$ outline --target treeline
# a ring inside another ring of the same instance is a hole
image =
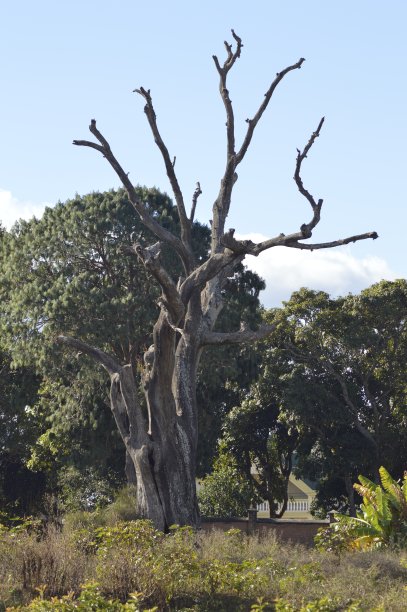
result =
[[[290,473],[318,482],[317,509],[355,509],[352,484],[360,472],[376,481],[381,464],[398,478],[406,467],[407,378],[406,373],[407,337],[406,333],[407,281],[381,282],[355,296],[333,299],[324,293],[301,288],[282,308],[263,312],[258,297],[265,284],[258,276],[241,266],[225,287],[226,304],[217,324],[219,330],[232,331],[242,323],[255,328],[264,318],[275,327],[272,335],[255,347],[207,349],[198,372],[198,399],[200,418],[200,444],[198,450],[198,473],[207,483],[201,501],[204,513],[235,513],[257,499],[267,499],[275,515],[278,503],[287,504],[287,484]],[[21,221],[9,232],[1,231],[0,272],[1,317],[0,340],[0,505],[7,513],[28,514],[44,511],[44,498],[51,497],[66,508],[91,508],[109,502],[118,488],[135,478],[109,408],[107,381],[101,371],[85,355],[66,353],[54,340],[59,333],[76,337],[113,355],[123,363],[131,363],[137,378],[142,374],[143,355],[151,343],[151,329],[158,312],[159,290],[129,249],[134,240],[148,242],[151,237],[138,220],[123,190],[79,197],[46,210],[41,220]],[[169,198],[157,191],[138,188],[152,215],[165,227],[177,233],[179,217]],[[207,258],[210,236],[208,228],[196,222],[193,229],[194,249],[200,262]],[[178,273],[178,262],[166,251],[167,267]]]

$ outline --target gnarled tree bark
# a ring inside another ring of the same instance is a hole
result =
[[[197,526],[199,522],[195,483],[195,463],[197,439],[196,373],[203,346],[256,341],[272,331],[265,326],[255,331],[243,328],[231,333],[214,333],[213,329],[222,307],[222,290],[227,279],[247,254],[258,255],[264,250],[277,246],[304,249],[327,248],[378,236],[373,232],[320,244],[306,243],[320,219],[322,200],[316,200],[304,187],[300,175],[302,163],[322,130],[323,118],[302,152],[298,150],[294,178],[301,194],[308,200],[312,210],[312,219],[290,235],[282,234],[258,244],[234,239],[234,230],[225,231],[225,225],[230,208],[233,189],[237,179],[237,168],[246,155],[255,129],[270,101],[277,86],[288,73],[301,68],[304,58],[300,59],[277,74],[253,118],[247,120],[247,130],[240,148],[236,149],[234,112],[227,85],[228,74],[241,54],[242,41],[232,29],[235,47],[225,41],[226,59],[222,65],[214,55],[214,62],[220,78],[220,94],[226,110],[226,163],[217,197],[213,206],[211,250],[206,261],[200,265],[195,261],[191,239],[191,229],[201,189],[199,182],[192,198],[191,213],[187,214],[184,199],[169,152],[160,134],[150,91],[141,87],[135,90],[145,101],[144,109],[155,141],[161,153],[173,192],[180,219],[180,235],[175,235],[163,227],[150,215],[147,207],[139,198],[126,173],[115,157],[108,142],[92,120],[89,129],[97,141],[75,140],[74,145],[94,148],[103,155],[117,173],[128,193],[130,201],[143,223],[157,238],[158,242],[146,248],[138,244],[133,245],[132,252],[136,254],[161,288],[160,313],[153,330],[153,343],[145,354],[142,381],[148,412],[143,411],[138,400],[138,385],[130,364],[120,364],[115,358],[74,338],[59,336],[59,342],[93,357],[107,370],[111,380],[111,407],[117,426],[126,448],[127,459],[133,463],[137,482],[138,511],[142,516],[150,518],[159,529],[166,530],[173,523]],[[184,276],[176,280],[163,266],[160,256],[162,243],[172,248],[181,260]]]

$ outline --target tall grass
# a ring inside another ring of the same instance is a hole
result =
[[[323,611],[358,610],[400,612],[407,609],[407,552],[392,550],[346,553],[340,556],[278,541],[273,535],[260,538],[247,536],[237,530],[226,532],[195,533],[189,528],[175,529],[168,536],[157,532],[148,521],[134,521],[111,523],[94,514],[68,516],[61,531],[50,525],[43,533],[33,530],[0,530],[0,611],[9,608],[24,610],[78,610],[78,597],[85,582],[93,581],[98,584],[98,605],[87,590],[79,609],[102,609],[100,601],[106,602],[105,610],[144,610],[157,606],[159,610],[178,610],[203,612],[251,610],[256,604],[258,610],[305,611],[319,610]],[[138,604],[107,604],[109,599],[125,602],[136,591]],[[40,590],[46,601],[35,600]],[[263,598],[263,603],[254,604],[259,598]],[[58,598],[53,603],[49,601],[52,596]],[[72,592],[68,599],[60,599]]]

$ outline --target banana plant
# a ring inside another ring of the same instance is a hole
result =
[[[350,517],[346,515],[335,514],[336,521],[332,526],[335,531],[345,535],[349,542],[350,548],[363,549],[392,545],[407,546],[407,471],[401,483],[395,481],[384,467],[380,467],[379,471],[381,481],[381,485],[374,483],[362,475],[358,477],[359,483],[354,484],[354,489],[364,498],[356,517]]]

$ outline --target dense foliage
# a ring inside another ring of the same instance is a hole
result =
[[[252,461],[260,454],[255,449],[264,444],[263,457],[272,444],[265,445],[268,437],[287,454],[295,449],[295,473],[318,483],[317,503],[325,510],[349,508],[353,515],[357,508],[352,485],[360,472],[374,480],[378,479],[379,466],[383,465],[399,479],[407,466],[407,448],[405,442],[407,427],[407,376],[405,367],[407,351],[407,280],[392,281],[383,281],[356,295],[332,299],[325,293],[303,289],[294,293],[284,307],[267,312],[267,320],[276,327],[261,349],[261,375],[250,394],[236,411],[236,423],[229,423],[233,418],[233,410],[226,420],[226,439],[237,448],[236,457],[246,449]],[[271,469],[276,469],[278,460],[270,459]],[[258,436],[259,427],[264,422],[265,430]],[[230,430],[238,429],[231,441]],[[274,410],[275,418],[274,430],[271,421]]]
[[[233,408],[225,417],[223,431],[222,445],[232,457],[251,490],[253,499],[269,501],[270,517],[282,516],[286,510],[288,499],[288,482],[292,469],[293,455],[297,442],[297,431],[290,431],[280,417],[280,397],[277,390],[277,386],[263,379],[252,386],[250,393],[239,406]]]
[[[199,483],[198,498],[201,514],[205,517],[217,517],[226,518],[247,516],[247,510],[257,501],[261,501],[250,482],[248,481],[234,457],[222,447],[215,461],[212,473],[208,475]]]
[[[76,336],[115,355],[122,363],[131,363],[137,378],[143,367],[142,355],[151,343],[151,330],[158,311],[156,303],[159,293],[156,285],[137,258],[126,251],[134,241],[147,242],[152,238],[142,225],[124,192],[120,190],[78,197],[47,209],[40,220],[21,221],[9,232],[2,232],[0,256],[1,338],[3,368],[0,381],[2,394],[0,418],[4,426],[0,433],[3,480],[12,474],[12,482],[18,469],[42,482],[38,490],[43,492],[46,478],[48,491],[59,490],[66,507],[92,508],[96,504],[109,502],[113,490],[123,483],[125,467],[129,467],[109,406],[109,389],[103,371],[80,352],[75,357],[61,350],[54,340],[59,333]],[[198,375],[198,399],[203,440],[198,450],[199,473],[210,470],[224,415],[237,400],[239,391],[236,380],[248,387],[257,369],[254,352],[242,346],[232,350],[208,351]],[[226,306],[217,324],[220,330],[238,327],[240,319],[254,325],[260,318],[258,296],[265,283],[240,265],[225,287]],[[169,197],[153,189],[137,188],[151,213],[165,228],[178,232],[178,214]],[[206,258],[209,245],[209,229],[194,222],[192,235],[194,249],[199,262]],[[175,278],[179,271],[179,261],[166,249],[163,255]],[[23,511],[35,510],[32,504]],[[135,475],[128,472],[130,482]]]

